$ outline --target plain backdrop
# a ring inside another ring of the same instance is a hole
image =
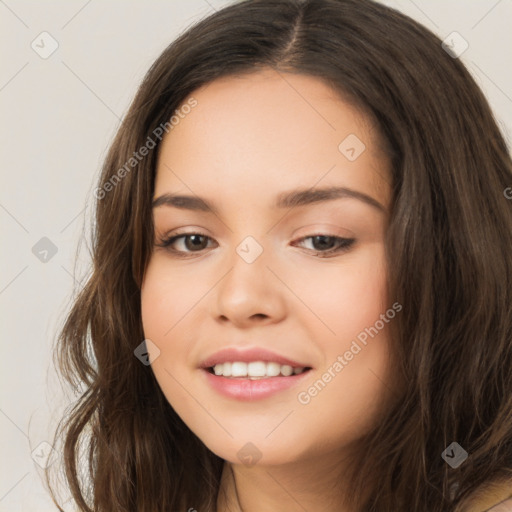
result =
[[[2,343],[0,402],[0,439],[1,447],[0,512],[56,511],[41,483],[42,465],[52,463],[51,439],[58,413],[73,398],[64,395],[51,362],[51,349],[75,288],[80,289],[80,281],[87,273],[88,255],[86,242],[77,260],[77,249],[84,225],[86,230],[91,217],[92,193],[106,150],[145,72],[165,47],[179,34],[196,21],[231,2],[227,0],[153,0],[149,1],[93,0],[40,1],[0,0],[0,30],[1,50],[0,83],[2,185],[0,189],[0,222],[2,237],[0,292]],[[444,39],[456,30],[470,45],[460,58],[468,67],[487,96],[509,144],[512,131],[512,2],[508,0],[394,0],[384,2],[416,19]],[[58,48],[49,56],[44,57],[57,44]]]

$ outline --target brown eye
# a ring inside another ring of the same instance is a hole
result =
[[[162,247],[179,256],[186,256],[195,253],[200,253],[208,247],[208,242],[214,240],[209,237],[201,233],[186,233],[169,237],[160,241],[157,246]],[[330,235],[320,234],[305,237],[299,240],[299,244],[307,240],[311,240],[313,246],[310,250],[315,255],[321,257],[330,257],[348,251],[356,240]]]
[[[208,242],[213,239],[200,233],[187,233],[174,236],[161,240],[161,242],[155,245],[163,247],[174,253],[180,254],[181,253],[185,255],[188,253],[200,252],[208,247]]]
[[[208,239],[202,235],[196,234],[191,235],[187,235],[183,237],[185,244],[186,249],[191,251],[200,250],[206,248]]]
[[[339,237],[332,235],[319,234],[317,235],[313,235],[300,239],[299,242],[303,242],[311,239],[313,248],[309,250],[314,251],[314,254],[321,257],[325,257],[345,252],[353,245],[356,240],[352,237],[351,239]]]
[[[312,245],[315,246],[316,244],[315,250],[323,251],[326,250],[332,250],[332,248],[336,247],[336,237],[325,235],[318,235],[311,237],[312,241]]]

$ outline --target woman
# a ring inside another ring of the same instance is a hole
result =
[[[94,271],[70,312],[59,340],[60,365],[69,382],[84,381],[88,387],[57,434],[63,434],[66,477],[79,510],[346,511],[481,511],[512,498],[512,260],[512,205],[505,192],[512,184],[511,158],[484,96],[459,60],[445,51],[437,37],[404,15],[368,0],[260,0],[232,4],[197,24],[172,43],[150,68],[111,146],[97,190]],[[81,489],[75,457],[89,427],[89,495]]]

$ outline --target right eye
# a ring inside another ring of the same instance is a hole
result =
[[[202,252],[207,246],[207,242],[213,240],[205,234],[196,232],[191,232],[189,233],[183,233],[164,238],[158,243],[156,245],[164,248],[170,252],[180,257],[189,254]],[[177,248],[178,245],[181,245],[181,248]]]

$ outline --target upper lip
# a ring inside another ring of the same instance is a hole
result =
[[[309,367],[311,366],[280,355],[266,349],[258,347],[249,349],[226,348],[214,353],[200,363],[200,368],[210,368],[218,364],[226,362],[251,362],[256,361],[275,362],[281,365],[288,365],[294,367]]]

